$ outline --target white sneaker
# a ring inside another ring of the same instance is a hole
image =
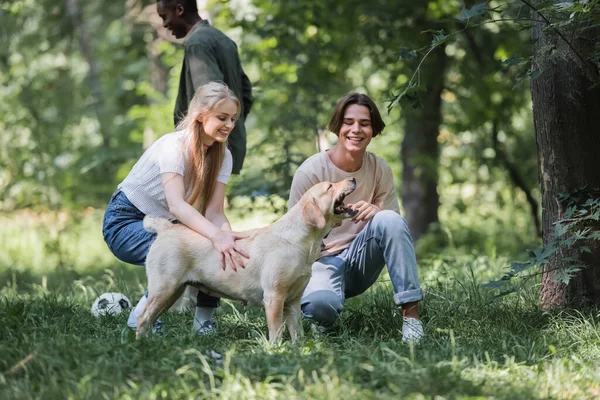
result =
[[[403,333],[402,341],[406,343],[411,343],[418,344],[421,340],[424,335],[424,331],[422,322],[416,318],[403,317],[402,335]]]
[[[327,329],[324,327],[320,325],[313,323],[311,323],[310,327],[313,334],[314,335],[318,336],[319,335],[325,334],[327,333]]]
[[[318,337],[334,335],[335,331],[333,326],[328,327],[315,323],[311,323],[310,327],[312,333],[314,337]]]

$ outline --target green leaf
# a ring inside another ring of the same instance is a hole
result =
[[[417,51],[408,47],[401,47],[399,50],[399,61],[409,61],[413,60],[417,58]]]
[[[592,250],[587,246],[583,246],[579,248],[580,253],[587,253],[592,254]]]
[[[432,45],[436,45],[439,44],[444,41],[448,38],[448,35],[445,34],[443,30],[439,30],[434,36],[432,43]]]
[[[577,209],[577,207],[575,206],[570,206],[566,209],[565,214],[565,218],[572,218]]]
[[[559,238],[568,233],[568,227],[561,222],[560,221],[556,223],[554,227],[553,233],[556,238]]]
[[[506,284],[507,280],[508,279],[500,279],[502,280],[492,281],[491,281],[484,285],[484,287],[492,289],[500,287]]]
[[[510,67],[519,65],[523,59],[522,58],[520,53],[516,53],[514,56],[503,61],[502,63],[505,67],[510,68]]]
[[[512,274],[517,274],[530,268],[536,265],[530,262],[515,262],[511,264],[511,270]]]
[[[388,106],[388,113],[404,98],[415,101],[413,100],[417,97],[418,93],[425,91],[425,87],[419,86],[415,81],[411,81],[406,85],[405,85],[402,91],[397,95],[391,95],[393,96]]]
[[[576,240],[582,240],[587,239],[589,232],[590,234],[591,229],[589,228],[584,228],[586,229],[577,230],[573,235]]]
[[[547,247],[540,248],[535,251],[535,258],[534,262],[537,264],[544,264],[548,262],[549,258],[553,255],[558,251],[558,247],[554,246],[545,246]]]
[[[426,30],[423,32],[428,33],[432,33],[433,37],[432,41],[430,45],[430,49],[432,49],[438,46],[447,41],[450,36],[445,34],[444,29],[439,29],[441,30]]]
[[[463,21],[467,21],[475,17],[482,16],[488,13],[488,9],[486,7],[486,3],[480,3],[475,5],[469,9],[464,6],[456,20]]]
[[[533,81],[534,80],[540,77],[542,74],[544,70],[541,68],[536,70],[535,70],[531,72],[530,77]]]
[[[572,278],[576,274],[582,269],[586,267],[585,265],[578,264],[580,265],[576,265],[564,268],[555,273],[556,274],[552,277],[552,281],[561,282],[567,285]]]

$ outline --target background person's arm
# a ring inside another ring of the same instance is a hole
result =
[[[246,74],[242,70],[242,92],[243,98],[242,98],[244,109],[244,113],[243,118],[244,116],[244,120],[250,112],[252,107],[253,101],[252,90],[252,86],[250,81]]]

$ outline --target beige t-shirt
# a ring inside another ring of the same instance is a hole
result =
[[[354,204],[361,200],[368,202],[377,206],[381,209],[391,210],[399,213],[399,207],[394,185],[392,172],[390,167],[383,159],[369,152],[365,152],[362,166],[357,172],[346,172],[338,168],[330,159],[327,151],[323,151],[310,157],[299,167],[294,176],[289,197],[288,208],[293,207],[307,190],[317,183],[325,181],[336,182],[352,177],[356,178],[357,184],[356,190],[344,199],[346,204]],[[366,225],[368,221],[362,221],[356,224],[349,219],[345,219],[340,227],[335,227],[324,241],[324,247],[319,257],[338,254],[348,247],[352,241]]]

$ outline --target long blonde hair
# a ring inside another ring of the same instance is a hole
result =
[[[202,139],[205,134],[202,124],[202,119],[214,112],[217,107],[227,100],[233,101],[237,105],[238,115],[240,111],[240,102],[233,92],[223,82],[212,82],[199,87],[190,103],[187,114],[177,126],[177,130],[187,131],[186,149],[187,157],[184,173],[184,185],[186,193],[186,201],[197,209],[204,215],[208,204],[213,194],[216,184],[216,180],[225,156],[226,144],[215,141],[211,147],[204,151]]]

